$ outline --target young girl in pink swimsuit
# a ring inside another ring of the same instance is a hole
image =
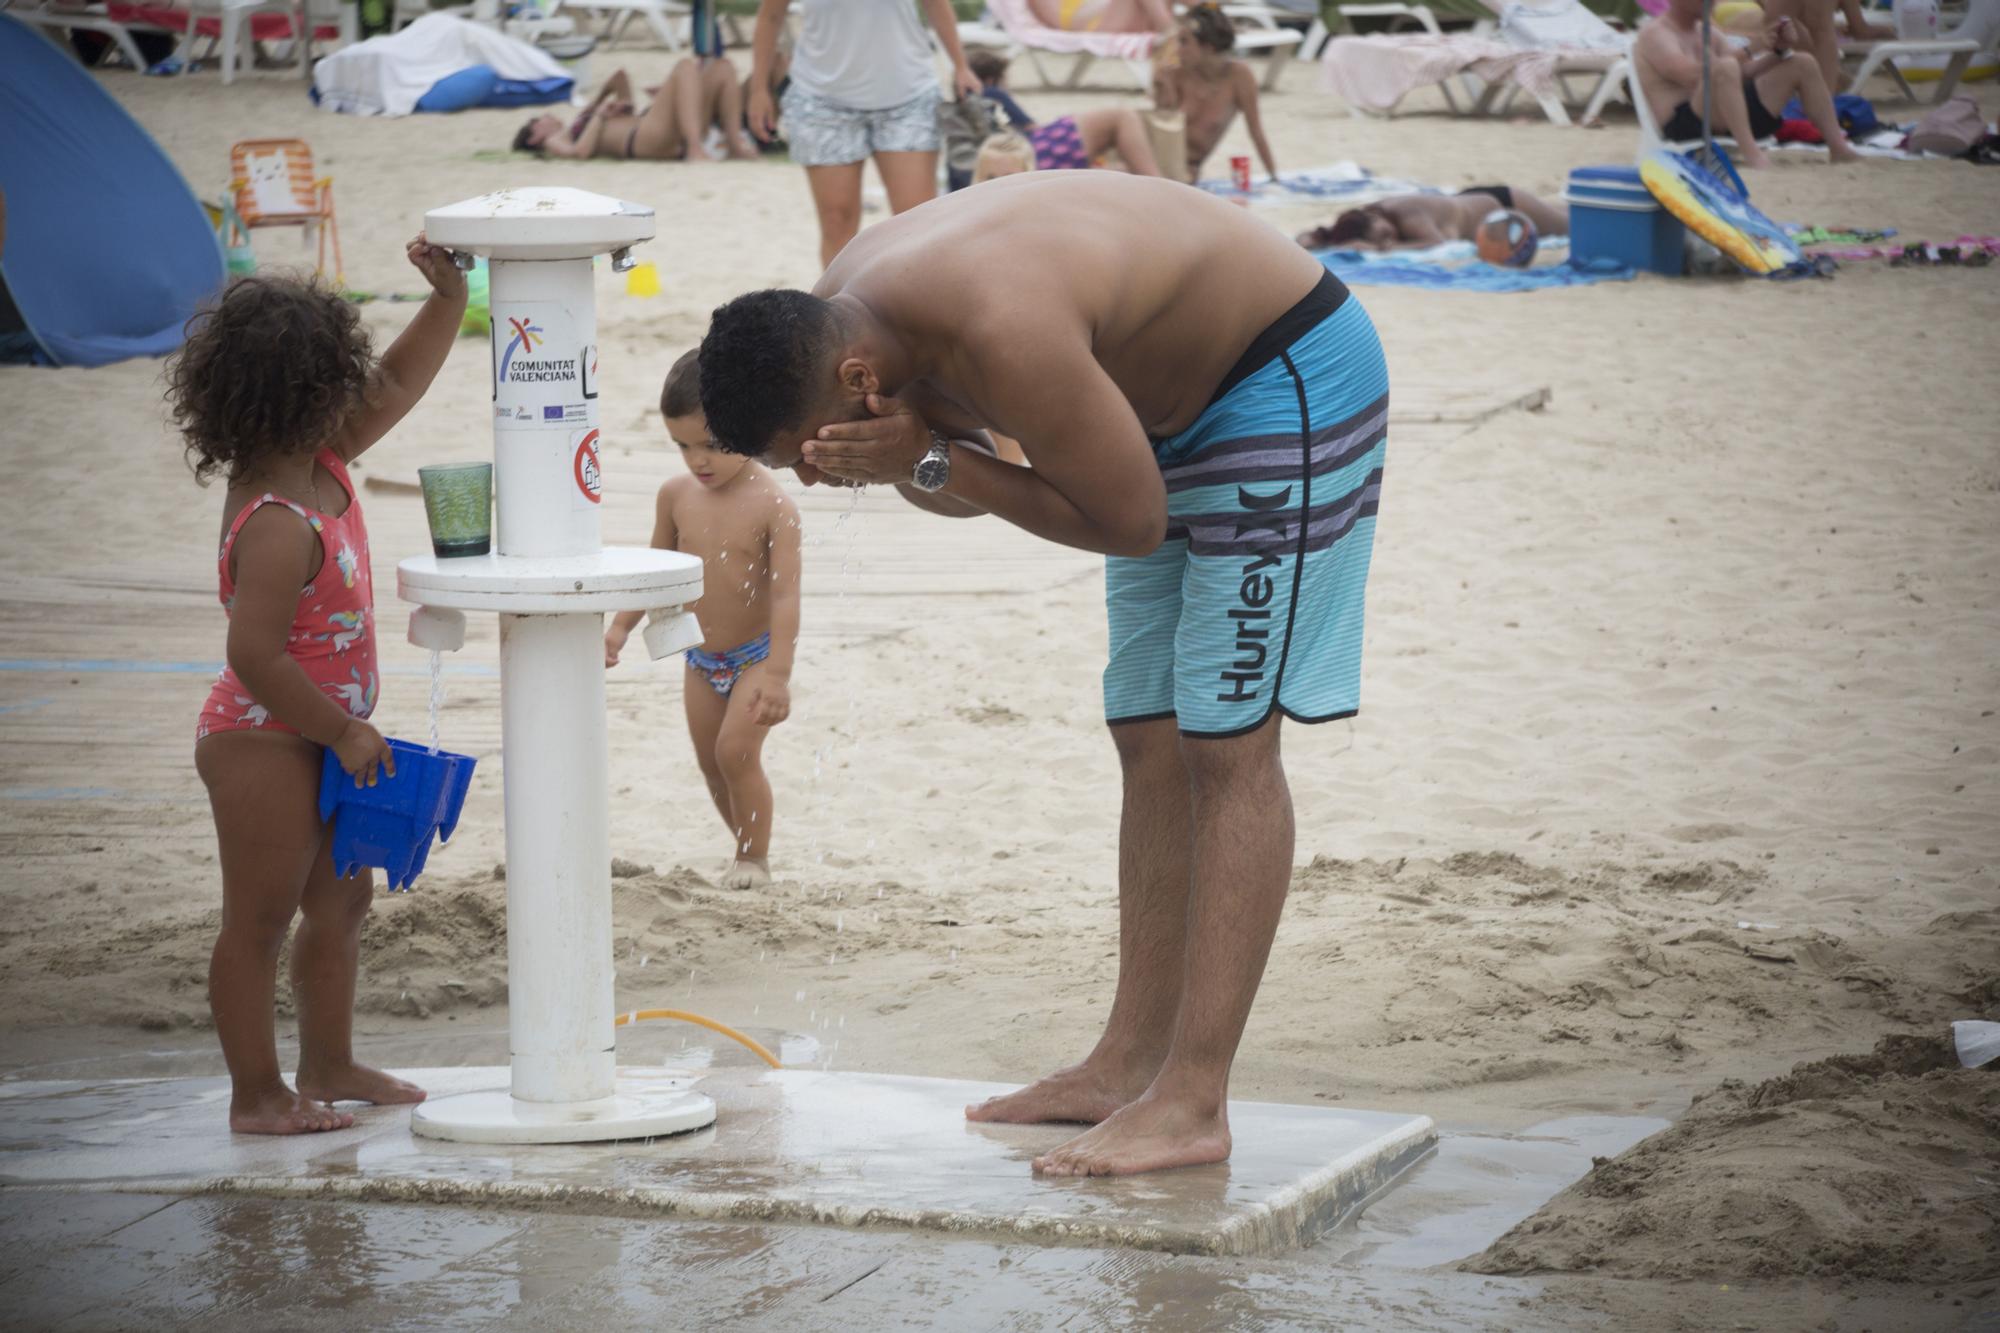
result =
[[[168,370],[170,410],[199,480],[219,472],[227,479],[218,560],[220,595],[228,619],[227,664],[200,713],[194,757],[216,820],[223,889],[222,927],[210,961],[210,1006],[233,1084],[229,1122],[237,1132],[284,1134],[340,1129],[354,1121],[333,1102],[404,1103],[422,1100],[422,1089],[353,1061],[351,1031],[360,929],[372,897],[372,874],[336,878],[316,802],[324,747],[359,784],[394,768],[389,748],[369,721],[378,690],[368,538],[346,465],[389,431],[423,395],[448,354],[463,316],[467,285],[448,254],[418,236],[407,255],[434,289],[418,314],[377,363],[355,308],[325,286],[288,278],[253,278],[236,284],[196,320]],[[286,1085],[278,1062],[273,1022],[277,956],[296,915],[291,970],[300,1041],[296,1090]]]

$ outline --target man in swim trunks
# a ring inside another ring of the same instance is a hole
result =
[[[717,443],[818,482],[898,484],[940,513],[995,515],[1047,539],[1105,554],[1111,660],[1104,674],[1105,710],[1122,763],[1119,980],[1103,1036],[1081,1063],[966,1111],[974,1121],[1087,1121],[1095,1127],[1035,1161],[1036,1170],[1065,1175],[1129,1173],[1224,1159],[1231,1149],[1225,1102],[1230,1067],[1264,968],[1293,869],[1294,815],[1279,748],[1280,715],[1311,723],[1356,712],[1363,603],[1385,448],[1388,378],[1379,341],[1358,300],[1309,256],[1234,205],[1168,181],[1099,171],[1064,176],[1034,171],[989,182],[868,228],[838,256],[812,292],[753,292],[718,309],[700,351],[701,403]],[[1018,440],[1030,467],[985,452],[987,428]]]
[[[1812,56],[1787,46],[1798,39],[1790,19],[1781,18],[1770,26],[1771,49],[1761,54],[1742,56],[1720,31],[1712,32],[1710,67],[1713,81],[1711,131],[1734,139],[1744,167],[1761,170],[1772,162],[1757,140],[1774,135],[1781,121],[1778,113],[1794,95],[1823,137],[1834,164],[1862,160],[1842,131],[1822,69]],[[1668,0],[1666,12],[1643,22],[1631,52],[1642,88],[1665,138],[1673,143],[1702,137],[1701,20],[1706,0]]]
[[[1342,248],[1383,250],[1430,247],[1449,241],[1475,239],[1479,223],[1495,209],[1516,209],[1529,219],[1540,236],[1568,235],[1568,207],[1551,203],[1527,191],[1503,185],[1472,187],[1453,195],[1396,195],[1340,214],[1333,223],[1297,235],[1298,243],[1310,249]]]

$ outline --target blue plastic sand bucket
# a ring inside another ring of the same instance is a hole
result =
[[[320,817],[333,820],[332,859],[335,873],[344,877],[363,865],[384,869],[391,891],[406,890],[424,868],[433,839],[448,840],[456,827],[477,761],[473,757],[442,751],[432,754],[424,747],[389,737],[397,768],[393,778],[384,770],[373,787],[357,787],[330,747],[324,753],[319,800]]]

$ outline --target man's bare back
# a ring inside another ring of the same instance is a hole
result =
[[[1110,376],[1148,435],[1168,435],[1189,425],[1251,340],[1313,287],[1324,270],[1273,230],[1232,205],[1173,182],[1108,173],[1027,173],[983,185],[870,227],[840,254],[814,289],[814,296],[856,298],[889,324],[932,347],[935,369],[921,383],[890,387],[938,424],[995,429],[1020,440],[1032,460],[1039,442],[991,364],[1068,338]]]

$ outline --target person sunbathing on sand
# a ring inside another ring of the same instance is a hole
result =
[[[1199,181],[1203,164],[1241,112],[1260,159],[1273,181],[1278,175],[1275,160],[1262,127],[1257,75],[1246,62],[1229,57],[1235,42],[1235,25],[1216,5],[1196,5],[1182,20],[1176,47],[1156,61],[1154,95],[1158,110],[1184,112],[1187,153],[1187,180]]]
[[[555,115],[540,115],[520,127],[511,148],[552,157],[704,161],[713,159],[702,143],[712,125],[721,125],[730,158],[754,158],[759,155],[745,128],[743,92],[728,61],[685,58],[675,66],[643,112],[636,112],[630,75],[622,68],[612,74],[582,116],[567,127]]]
[[[1527,216],[1541,236],[1568,235],[1568,207],[1550,203],[1525,190],[1497,185],[1468,188],[1455,195],[1397,195],[1339,214],[1332,224],[1300,233],[1295,239],[1308,249],[1338,248],[1388,250],[1403,248],[1426,248],[1450,241],[1474,239],[1481,221],[1495,209],[1514,209]]]
[[[1380,343],[1359,301],[1314,260],[1239,207],[1170,181],[1111,172],[1030,172],[990,181],[869,227],[839,253],[813,291],[755,291],[718,308],[699,350],[702,410],[719,446],[819,483],[896,485],[925,508],[957,518],[991,513],[1050,541],[1105,554],[1110,660],[1103,674],[1106,715],[1122,767],[1119,978],[1102,1038],[1080,1063],[966,1111],[972,1121],[1092,1123],[1096,1126],[1034,1161],[1036,1171],[1067,1175],[1121,1174],[1224,1160],[1232,1150],[1226,1103],[1230,1068],[1263,973],[1293,870],[1294,813],[1279,745],[1282,715],[1304,724],[1351,716],[1357,709],[1362,614],[1386,438],[1388,375]],[[907,692],[913,716],[950,692],[917,674]],[[990,453],[989,429],[1018,442],[1029,467]],[[1063,669],[1075,652],[1038,657],[1033,670]],[[921,811],[883,809],[880,819],[907,823]]]
[[[1736,50],[1720,32],[1711,33],[1710,66],[1713,79],[1712,133],[1733,137],[1745,168],[1764,169],[1772,162],[1757,140],[1776,134],[1781,121],[1778,113],[1795,94],[1815,127],[1819,129],[1834,163],[1861,161],[1839,124],[1827,82],[1813,56],[1789,47],[1802,39],[1789,19],[1779,18],[1771,27],[1771,51],[1739,59]],[[1643,23],[1631,53],[1643,90],[1666,139],[1675,142],[1700,138],[1702,90],[1701,23],[1705,0],[1669,0],[1666,12]]]

